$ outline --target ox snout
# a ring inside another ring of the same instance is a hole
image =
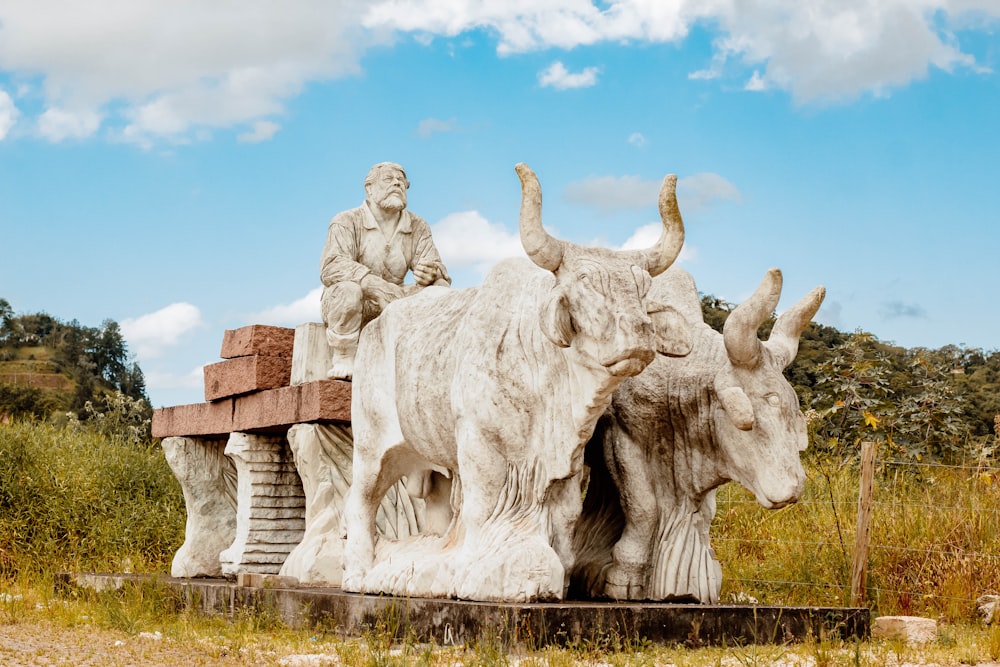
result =
[[[804,470],[800,469],[795,471],[788,471],[788,476],[776,476],[760,482],[754,490],[755,498],[764,509],[779,509],[796,502],[800,497],[804,489],[805,477]]]
[[[640,316],[623,315],[619,314],[616,318],[616,324],[613,342],[615,354],[602,361],[602,365],[614,376],[629,377],[639,374],[653,359],[655,355],[652,320],[644,314]]]
[[[654,355],[652,351],[644,350],[639,350],[614,362],[603,364],[611,375],[618,377],[631,377],[640,374],[652,360]]]

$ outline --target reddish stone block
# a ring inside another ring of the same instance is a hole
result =
[[[225,330],[220,357],[224,359],[258,355],[281,357],[292,357],[295,329],[263,325],[251,325],[234,330]]]
[[[246,431],[289,426],[299,423],[318,422],[350,422],[351,383],[338,380],[321,380],[300,385],[278,388],[247,395],[235,399],[235,411],[233,422],[233,431]]]
[[[301,413],[306,417],[303,421],[333,421],[350,422],[351,418],[352,386],[351,382],[339,380],[323,380],[302,385]]]
[[[152,421],[152,437],[162,438],[173,436],[223,436],[233,431],[233,419],[234,409],[233,398],[212,403],[189,404],[154,410]]]
[[[291,357],[263,356],[249,356],[234,358],[205,366],[204,371],[205,401],[210,401],[288,385],[290,381],[292,361]]]

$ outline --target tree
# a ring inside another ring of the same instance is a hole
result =
[[[12,306],[6,299],[0,298],[0,343],[6,342],[7,339],[11,331],[12,319],[14,316],[14,312]]]
[[[819,418],[813,423],[814,445],[822,451],[830,452],[840,458],[852,458],[857,455],[861,442],[865,440],[887,442],[886,423],[892,413],[890,381],[891,367],[888,356],[876,346],[877,340],[873,335],[859,330],[834,350],[834,356],[818,366],[816,391],[811,405]]]

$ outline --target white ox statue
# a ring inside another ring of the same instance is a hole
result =
[[[521,181],[520,236],[530,261],[513,259],[494,268],[481,287],[460,290],[432,287],[393,303],[362,332],[353,387],[352,419],[354,438],[353,480],[345,506],[344,591],[504,601],[562,599],[572,561],[571,532],[581,507],[580,485],[584,448],[616,388],[627,378],[641,372],[658,351],[682,355],[690,350],[690,334],[685,321],[672,310],[646,300],[652,277],[669,268],[683,244],[683,224],[676,204],[674,175],[666,177],[658,200],[663,227],[659,241],[646,251],[617,251],[579,246],[550,237],[541,225],[541,189],[533,172],[523,164],[515,167]],[[389,486],[405,475],[410,490],[427,489],[443,476],[453,479],[450,504],[454,514],[444,534],[395,543],[381,538],[376,545],[375,510]]]
[[[771,269],[753,295],[730,314],[721,335],[703,322],[698,292],[689,274],[675,267],[655,279],[648,297],[670,304],[693,325],[693,350],[684,358],[657,357],[641,374],[621,384],[606,415],[600,420],[586,454],[591,471],[587,495],[574,537],[575,562],[570,591],[575,595],[639,600],[694,599],[703,603],[718,603],[722,581],[721,568],[710,545],[709,528],[715,513],[715,488],[732,479],[752,491],[761,507],[776,509],[798,500],[806,477],[799,457],[808,444],[805,422],[795,392],[781,372],[796,356],[800,334],[817,311],[826,292],[818,286],[778,318],[767,342],[757,339],[757,329],[776,308],[781,292],[781,272]]]

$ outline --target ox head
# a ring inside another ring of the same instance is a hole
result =
[[[800,334],[817,311],[825,295],[824,287],[817,287],[778,318],[767,341],[759,341],[756,331],[778,304],[783,279],[778,269],[771,269],[752,296],[731,313],[724,326],[723,339],[728,361],[715,377],[714,388],[722,409],[715,412],[715,424],[717,439],[727,461],[731,478],[753,492],[758,502],[766,508],[778,508],[797,500],[803,489],[805,475],[799,456],[808,444],[805,420],[800,409],[797,396],[782,372],[796,356]]]
[[[665,177],[659,198],[659,206],[663,227],[660,238],[653,247],[640,251],[620,251],[580,246],[554,238],[543,229],[541,219],[541,190],[536,175],[523,163],[515,167],[521,181],[522,195],[519,226],[522,244],[528,256],[536,265],[554,273],[556,282],[541,311],[542,330],[549,340],[561,347],[574,347],[591,365],[603,367],[613,376],[624,378],[640,373],[659,351],[665,354],[684,355],[691,350],[691,334],[686,321],[671,308],[647,302],[646,296],[654,276],[666,270],[679,254],[684,238],[684,230],[675,195],[677,177],[672,175]]]

